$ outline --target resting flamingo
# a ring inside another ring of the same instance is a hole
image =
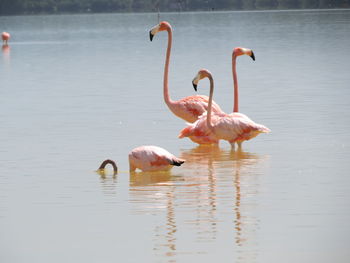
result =
[[[254,122],[248,118],[244,118],[240,116],[235,116],[235,113],[227,114],[223,113],[217,114],[212,114],[211,106],[213,97],[214,87],[214,82],[211,73],[205,69],[201,69],[192,82],[196,91],[199,80],[205,78],[209,78],[210,82],[210,92],[208,110],[207,114],[203,114],[195,123],[189,125],[180,132],[179,138],[188,137],[196,143],[202,135],[205,137],[210,136],[210,137],[218,140],[222,139],[228,141],[234,150],[236,142],[240,146],[243,141],[252,139],[261,133],[267,133],[271,131],[268,128]]]
[[[166,56],[164,72],[163,85],[163,92],[164,100],[167,105],[172,112],[177,116],[188,122],[192,123],[196,121],[200,115],[207,111],[209,97],[201,95],[189,96],[181,99],[177,101],[174,101],[170,98],[168,84],[168,75],[170,58],[172,42],[172,28],[170,24],[166,21],[162,21],[157,25],[153,27],[150,31],[150,40],[152,41],[154,35],[161,31],[168,31],[168,43],[166,52]],[[212,109],[214,113],[221,113],[222,111],[220,107],[213,101]]]
[[[8,43],[9,38],[10,40],[10,34],[7,32],[2,32],[1,36],[2,38],[3,44],[7,45]]]
[[[164,149],[156,146],[141,146],[132,150],[129,154],[129,164],[130,172],[134,172],[137,168],[143,171],[165,171],[169,170],[174,166],[181,166],[185,161],[185,160],[178,158]]]

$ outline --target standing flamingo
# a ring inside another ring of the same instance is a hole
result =
[[[260,133],[267,133],[271,131],[268,128],[254,122],[248,118],[244,118],[241,116],[235,116],[235,113],[227,114],[223,113],[211,115],[212,109],[211,110],[214,88],[214,82],[211,73],[205,69],[201,69],[192,82],[196,91],[199,80],[207,77],[210,81],[210,94],[207,114],[203,114],[195,123],[189,125],[180,132],[179,138],[188,137],[195,142],[203,133],[205,137],[210,129],[210,136],[215,138],[218,140],[222,139],[228,141],[234,150],[236,142],[240,146],[243,141],[252,139]]]
[[[156,146],[141,146],[132,150],[129,154],[129,162],[130,172],[134,172],[137,168],[143,171],[163,171],[170,170],[174,166],[181,166],[185,161],[185,160],[178,158],[164,149]]]
[[[234,88],[234,103],[233,110],[234,116],[239,117],[245,118],[250,121],[252,120],[248,117],[248,116],[244,114],[239,112],[239,104],[238,85],[238,81],[236,67],[236,61],[237,57],[242,55],[246,55],[250,56],[255,62],[255,57],[254,52],[250,49],[241,47],[237,47],[233,49],[232,56],[232,72]],[[240,146],[241,148],[242,142],[239,142],[241,141],[237,142],[239,148]]]
[[[7,32],[2,32],[1,36],[3,41],[3,44],[7,45],[8,43],[9,38],[10,40],[10,34]]]
[[[168,81],[168,76],[170,57],[172,42],[172,29],[171,25],[167,21],[161,22],[150,30],[150,40],[152,41],[154,35],[161,31],[168,31],[168,44],[166,54],[165,66],[164,71],[163,88],[163,92],[164,100],[167,105],[172,112],[177,116],[183,119],[188,122],[192,123],[196,121],[200,115],[207,111],[209,98],[206,96],[201,95],[189,96],[184,98],[177,101],[172,101],[169,94]],[[213,101],[212,109],[214,113],[221,113],[222,111],[220,107]]]

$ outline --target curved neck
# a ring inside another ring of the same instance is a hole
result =
[[[233,112],[237,112],[239,111],[238,98],[238,82],[236,68],[236,60],[237,56],[233,55],[232,58],[232,70],[234,86],[234,103]]]
[[[117,173],[118,168],[117,167],[114,161],[109,159],[108,159],[104,161],[103,161],[99,168],[97,169],[101,170],[105,169],[105,168],[107,164],[111,164],[113,168],[115,173]]]
[[[172,43],[172,30],[170,27],[167,29],[168,35],[168,43],[166,52],[166,56],[164,72],[163,85],[163,92],[164,100],[169,107],[172,103],[173,103],[169,96],[168,79],[169,66],[171,49]]]
[[[211,121],[212,104],[213,98],[214,86],[213,79],[211,75],[208,75],[208,76],[210,83],[210,92],[208,105],[207,116],[207,125],[212,131],[213,127]]]

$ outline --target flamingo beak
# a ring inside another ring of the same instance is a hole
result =
[[[194,90],[197,92],[197,84],[196,84],[193,82],[192,82]]]
[[[154,36],[155,35],[159,32],[160,28],[160,25],[159,24],[157,25],[152,28],[151,29],[149,33],[150,39],[150,41],[152,41]]]
[[[193,80],[192,79],[192,84],[195,91],[197,91],[197,87],[199,80],[200,82],[201,76],[199,72]]]
[[[254,62],[255,60],[255,56],[253,52],[254,51],[251,51],[251,55],[250,56],[253,60]]]

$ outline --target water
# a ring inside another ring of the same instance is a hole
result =
[[[179,140],[176,136],[185,123],[169,113],[162,96],[162,78],[167,34],[159,32],[151,43],[147,33],[157,22],[157,14],[114,14],[0,17],[0,30],[11,32],[10,49],[3,49],[0,59],[0,262],[257,262],[348,262],[350,234],[349,180],[350,76],[350,10],[327,11],[244,12],[161,14],[161,19],[170,21],[174,29],[173,49],[170,70],[170,93],[174,100],[194,93],[190,82],[200,68],[208,68],[213,74],[216,87],[214,98],[226,112],[232,111],[231,53],[234,46],[252,47],[256,56],[255,63],[247,56],[239,57],[237,66],[240,89],[240,111],[270,128],[272,132],[245,143],[242,152],[231,152],[228,144],[223,142],[217,147],[198,147],[187,139]],[[181,168],[176,167],[169,173],[128,175],[127,153],[135,147],[148,144],[159,145],[187,161]],[[95,171],[104,158],[116,159],[120,171],[118,175],[99,175]],[[203,80],[199,87],[200,94],[208,94],[208,82]]]

